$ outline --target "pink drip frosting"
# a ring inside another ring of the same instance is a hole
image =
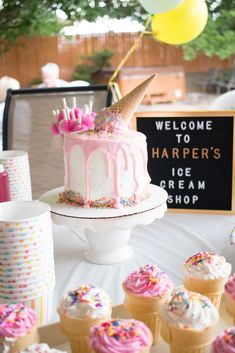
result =
[[[234,275],[230,277],[225,286],[225,293],[234,300],[235,300],[235,274],[232,274]]]
[[[143,168],[147,186],[150,180],[147,170],[147,158],[146,139],[144,135],[138,132],[129,130],[127,134],[112,134],[105,131],[93,132],[95,131],[89,131],[79,134],[69,134],[64,136],[64,151],[66,171],[66,182],[65,186],[66,190],[70,190],[70,181],[71,177],[70,172],[70,159],[73,148],[78,145],[82,148],[85,162],[85,175],[86,193],[84,196],[84,201],[85,207],[89,207],[89,201],[91,200],[90,193],[89,158],[94,151],[99,150],[104,153],[106,160],[106,165],[107,175],[110,175],[110,164],[112,160],[114,171],[114,194],[117,208],[120,204],[121,194],[119,176],[119,154],[121,150],[124,156],[126,169],[129,169],[128,158],[129,155],[133,162],[133,174],[135,186],[134,195],[136,202],[139,193],[141,192],[138,180],[137,169],[137,157],[136,152],[140,151],[143,157]],[[139,139],[137,149],[133,149],[133,145],[129,139],[137,135]]]
[[[216,338],[212,344],[212,348],[211,353],[235,353],[235,327],[231,327],[227,329],[218,336]]]
[[[124,282],[124,287],[132,293],[140,296],[151,297],[162,297],[166,294],[170,294],[173,289],[173,285],[171,281],[168,277],[165,272],[162,272],[156,265],[148,264],[138,270],[131,273]]]
[[[9,305],[5,304],[0,304],[0,337],[3,338],[7,337],[10,338],[21,337],[30,332],[32,328],[36,323],[36,315],[35,311],[30,308],[25,307],[23,304],[13,304]]]
[[[148,328],[142,322],[134,320],[117,320],[113,319],[113,320],[92,327],[90,331],[90,345],[93,350],[98,353],[137,353],[145,349],[151,345],[151,341],[150,340],[151,334]]]

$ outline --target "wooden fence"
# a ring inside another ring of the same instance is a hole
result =
[[[120,34],[106,34],[83,36],[77,36],[70,40],[64,38],[59,36],[51,37],[35,37],[24,39],[20,42],[20,46],[15,46],[11,51],[0,57],[0,77],[6,75],[11,76],[19,80],[22,87],[28,86],[33,79],[40,78],[40,67],[47,62],[55,62],[60,66],[62,79],[71,80],[76,65],[82,62],[81,56],[86,56],[96,51],[100,51],[106,49],[112,50],[115,54],[111,61],[112,66],[116,67],[134,42],[138,38],[138,33],[122,33]],[[144,36],[137,50],[131,56],[126,63],[124,67],[137,67],[178,65],[183,66],[185,72],[187,73],[207,71],[209,68],[216,67],[224,69],[231,68],[233,64],[233,58],[221,61],[218,57],[208,58],[202,55],[198,56],[196,60],[188,61],[183,60],[182,48],[159,43],[150,36]]]

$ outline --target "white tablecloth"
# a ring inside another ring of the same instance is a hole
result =
[[[84,258],[83,254],[86,244],[77,236],[64,226],[53,226],[54,235],[55,255],[56,283],[54,302],[55,308],[60,298],[67,290],[76,288],[79,284],[88,283],[102,287],[111,297],[113,305],[117,305],[123,302],[123,294],[121,286],[122,282],[130,272],[137,269],[142,265],[149,263],[154,263],[159,265],[161,269],[169,275],[176,286],[182,283],[183,275],[182,265],[185,260],[196,252],[211,250],[226,257],[227,261],[231,262],[233,267],[233,272],[235,272],[235,246],[231,246],[229,242],[229,235],[235,224],[235,216],[167,213],[163,219],[154,221],[151,225],[145,226],[138,226],[133,229],[132,235],[129,244],[134,248],[134,253],[133,257],[123,263],[112,265],[98,265],[90,263]],[[56,320],[56,316],[52,320]]]

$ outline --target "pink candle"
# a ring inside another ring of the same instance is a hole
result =
[[[0,164],[0,202],[5,202],[10,200],[9,180],[8,174],[5,170],[4,172],[4,168],[2,164]]]

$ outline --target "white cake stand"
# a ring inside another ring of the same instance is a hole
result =
[[[127,207],[120,209],[101,208],[97,209],[76,207],[65,204],[58,204],[57,202],[59,193],[64,191],[64,187],[57,188],[49,191],[42,195],[40,200],[47,203],[51,206],[51,213],[53,222],[59,225],[64,224],[88,243],[89,247],[84,253],[85,258],[89,261],[98,264],[113,264],[123,262],[133,255],[133,250],[128,244],[132,228],[138,225],[142,224],[146,225],[151,223],[156,219],[161,219],[164,215],[167,209],[166,201],[168,196],[166,190],[154,185],[150,185],[150,198],[135,207]]]

